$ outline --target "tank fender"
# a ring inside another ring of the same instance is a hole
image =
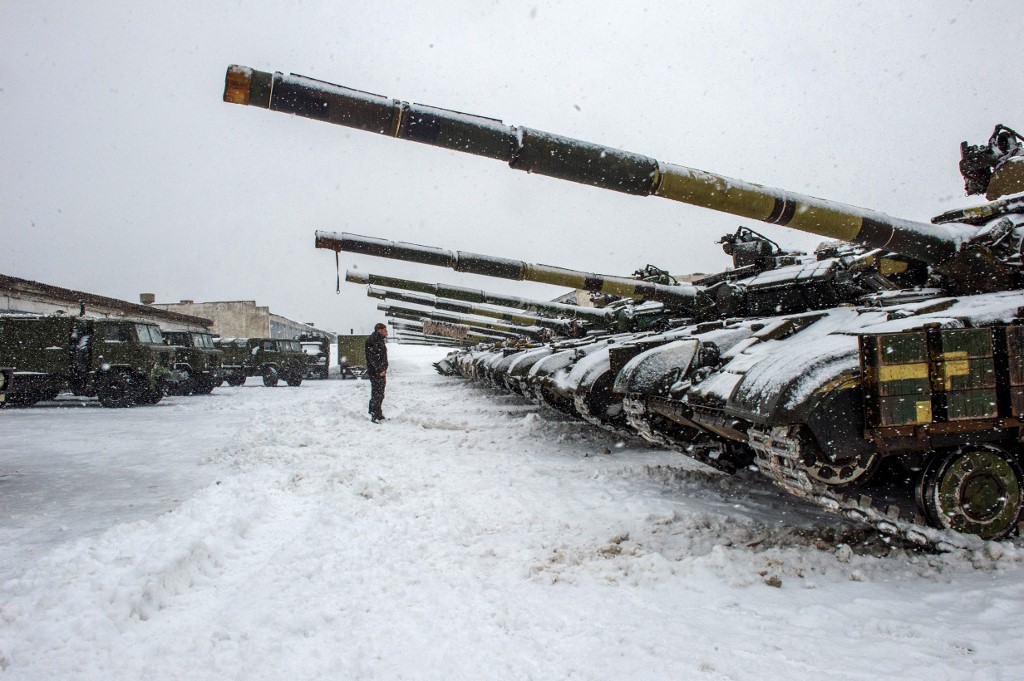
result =
[[[630,360],[616,376],[613,392],[621,394],[665,395],[673,384],[688,374],[693,363],[701,348],[701,342],[695,338],[684,338],[643,352]]]

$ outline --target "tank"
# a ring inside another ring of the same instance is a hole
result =
[[[746,270],[726,272],[660,299],[661,291],[587,279],[561,270],[430,249],[393,248],[383,240],[357,252],[391,251],[392,257],[436,264],[463,271],[657,300],[683,317],[656,337],[636,337],[620,344],[635,346],[622,364],[609,349],[610,370],[630,421],[687,452],[740,465],[747,460],[781,489],[886,532],[933,548],[972,547],[1017,533],[1024,497],[1021,437],[1024,433],[1024,311],[1021,306],[1024,229],[1024,139],[1010,128],[998,125],[986,145],[961,144],[960,165],[968,194],[984,194],[986,203],[948,212],[926,223],[727,177],[634,153],[491,119],[373,95],[307,78],[232,66],[228,71],[224,99],[504,161],[513,169],[640,196],[655,196],[834,239],[839,245],[785,265],[786,257],[745,226],[722,244]],[[317,234],[318,243],[340,238],[347,250],[347,235]]]

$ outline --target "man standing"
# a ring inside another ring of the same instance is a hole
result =
[[[371,395],[369,403],[369,413],[373,422],[377,423],[385,418],[382,412],[382,403],[384,398],[388,363],[387,349],[385,341],[387,334],[387,326],[382,323],[376,323],[373,334],[370,334],[365,343],[365,352],[367,371],[371,384]]]

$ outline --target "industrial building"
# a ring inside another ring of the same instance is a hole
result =
[[[166,310],[89,293],[55,286],[21,278],[0,274],[0,313],[14,313],[48,315],[57,314],[95,318],[123,317],[156,323],[165,330],[182,331],[209,331],[211,320],[203,317]]]
[[[156,303],[153,294],[141,294],[140,299],[147,307],[190,316],[200,316],[211,321],[210,331],[213,335],[228,338],[239,338],[262,337],[291,339],[302,333],[318,333],[326,335],[334,342],[337,334],[314,327],[312,324],[298,322],[270,312],[269,307],[257,305],[255,301],[221,301],[197,303],[191,300],[182,300],[177,303]]]

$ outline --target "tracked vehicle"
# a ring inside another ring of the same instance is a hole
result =
[[[489,119],[386,98],[303,77],[229,67],[224,99],[505,161],[515,169],[640,196],[657,196],[819,235],[841,244],[808,257],[783,254],[742,232],[728,246],[748,264],[694,285],[690,304],[677,307],[678,319],[663,332],[665,343],[636,354],[616,371],[614,385],[632,422],[651,429],[649,437],[692,444],[680,450],[707,453],[706,460],[736,465],[749,461],[783,489],[894,534],[937,547],[971,545],[971,535],[993,540],[1016,533],[1024,500],[1021,439],[1024,434],[1024,194],[1024,140],[1008,127],[998,126],[986,145],[961,145],[961,168],[968,194],[985,193],[986,203],[942,214],[928,224],[733,179],[593,143]],[[495,258],[488,262],[430,248],[434,262],[463,271],[522,279]],[[569,281],[550,268],[538,270],[539,281],[591,290],[589,280]],[[901,471],[880,487],[876,471]],[[639,296],[657,302],[659,291],[636,289]]]

